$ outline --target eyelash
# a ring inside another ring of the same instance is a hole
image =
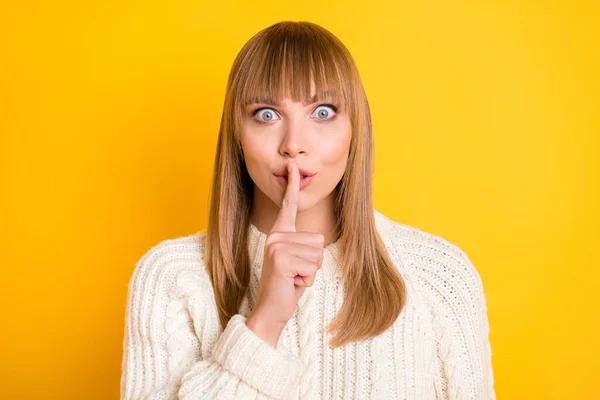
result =
[[[273,121],[263,121],[255,118],[255,117],[258,113],[259,112],[266,109],[272,110],[272,108],[268,107],[262,107],[253,111],[251,115],[256,122],[260,124],[268,124]],[[332,104],[319,104],[315,109],[320,107],[325,106],[332,108],[336,114],[331,118],[320,121],[323,122],[328,122],[333,120],[337,117],[338,107]]]

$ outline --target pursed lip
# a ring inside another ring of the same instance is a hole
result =
[[[301,168],[300,168],[298,169],[300,173],[300,174],[306,177],[309,177],[314,175],[316,174]],[[287,169],[287,165],[286,167],[279,171],[275,173],[275,176],[282,176],[287,177],[288,174]]]

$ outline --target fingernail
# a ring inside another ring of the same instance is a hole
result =
[[[288,173],[291,173],[291,161],[289,162],[288,163],[287,169]]]

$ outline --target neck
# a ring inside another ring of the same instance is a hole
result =
[[[318,203],[306,210],[301,207],[302,202],[300,201],[296,218],[296,232],[307,232],[320,233],[324,235],[325,242],[325,246],[335,242],[338,238],[334,236],[335,219],[334,208],[335,195],[336,189],[330,195],[323,199]],[[280,208],[255,185],[254,189],[253,204],[251,213],[250,222],[260,231],[264,233],[269,233],[277,218]]]

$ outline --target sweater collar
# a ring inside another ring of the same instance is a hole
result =
[[[248,229],[248,247],[251,258],[253,271],[259,276],[262,270],[265,243],[267,234],[260,231],[257,227],[250,223]],[[341,258],[340,254],[341,248],[341,238],[325,247],[322,266],[319,271],[323,271],[324,281],[329,281],[337,277],[341,278],[342,274],[340,262]],[[389,219],[377,209],[373,209],[376,226],[385,244],[388,245],[388,238],[392,224],[389,223]]]

